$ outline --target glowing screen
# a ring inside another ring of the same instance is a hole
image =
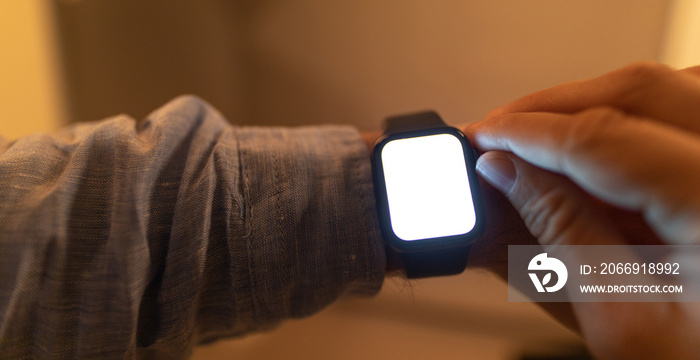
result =
[[[419,137],[389,141],[382,150],[381,155],[386,186],[391,224],[394,232],[400,239],[409,241],[464,234],[474,229],[476,218],[466,167],[466,163],[462,143],[452,134],[438,134]]]

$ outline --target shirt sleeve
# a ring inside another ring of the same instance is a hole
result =
[[[372,295],[380,289],[384,275],[385,257],[376,217],[367,148],[354,127],[324,126],[293,128],[236,127],[228,124],[218,112],[196,97],[183,96],[158,109],[140,124],[125,116],[74,126],[54,135],[33,135],[9,142],[0,138],[0,358],[187,358],[194,344],[271,328],[284,319],[311,315],[345,294]]]

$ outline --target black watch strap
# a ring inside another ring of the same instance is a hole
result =
[[[433,111],[427,111],[423,112],[397,116],[387,118],[384,123],[384,134],[390,134],[415,130],[419,130],[440,127],[447,127],[447,125],[437,113]]]
[[[469,253],[470,245],[465,247],[453,248],[415,253],[398,253],[407,279],[451,275],[460,274],[465,270]]]
[[[394,252],[398,257],[405,272],[407,278],[418,278],[451,275],[462,273],[466,267],[470,246],[411,253],[396,252],[388,246],[387,251]],[[442,127],[447,127],[447,125],[437,113],[433,111],[423,112],[392,117],[386,119],[384,125],[384,134],[388,135],[396,133]]]

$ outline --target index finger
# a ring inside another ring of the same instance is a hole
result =
[[[570,82],[528,95],[492,112],[488,117],[517,112],[551,112],[572,114],[589,108],[603,106],[613,107],[631,115],[656,119],[669,124],[700,133],[700,123],[698,119],[700,112],[700,82],[698,78],[700,67],[689,68],[679,72],[664,65],[653,63],[637,63],[593,79]]]
[[[548,113],[518,113],[502,115],[470,126],[467,131],[477,147],[482,151],[497,150],[509,151],[536,166],[565,175],[583,189],[602,200],[625,209],[642,212],[649,223],[665,240],[677,242],[696,242],[700,237],[700,196],[697,185],[700,174],[700,139],[689,133],[661,123],[631,117],[609,108],[597,108],[573,115]]]

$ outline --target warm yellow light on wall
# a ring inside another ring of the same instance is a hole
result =
[[[0,103],[0,135],[6,138],[13,138],[31,133],[50,131],[60,126],[65,118],[57,45],[50,2],[42,0],[5,1],[0,16]]]
[[[662,48],[661,58],[664,63],[679,68],[683,68],[700,64],[700,1],[694,0],[675,0],[670,8],[668,19],[666,34]]]

